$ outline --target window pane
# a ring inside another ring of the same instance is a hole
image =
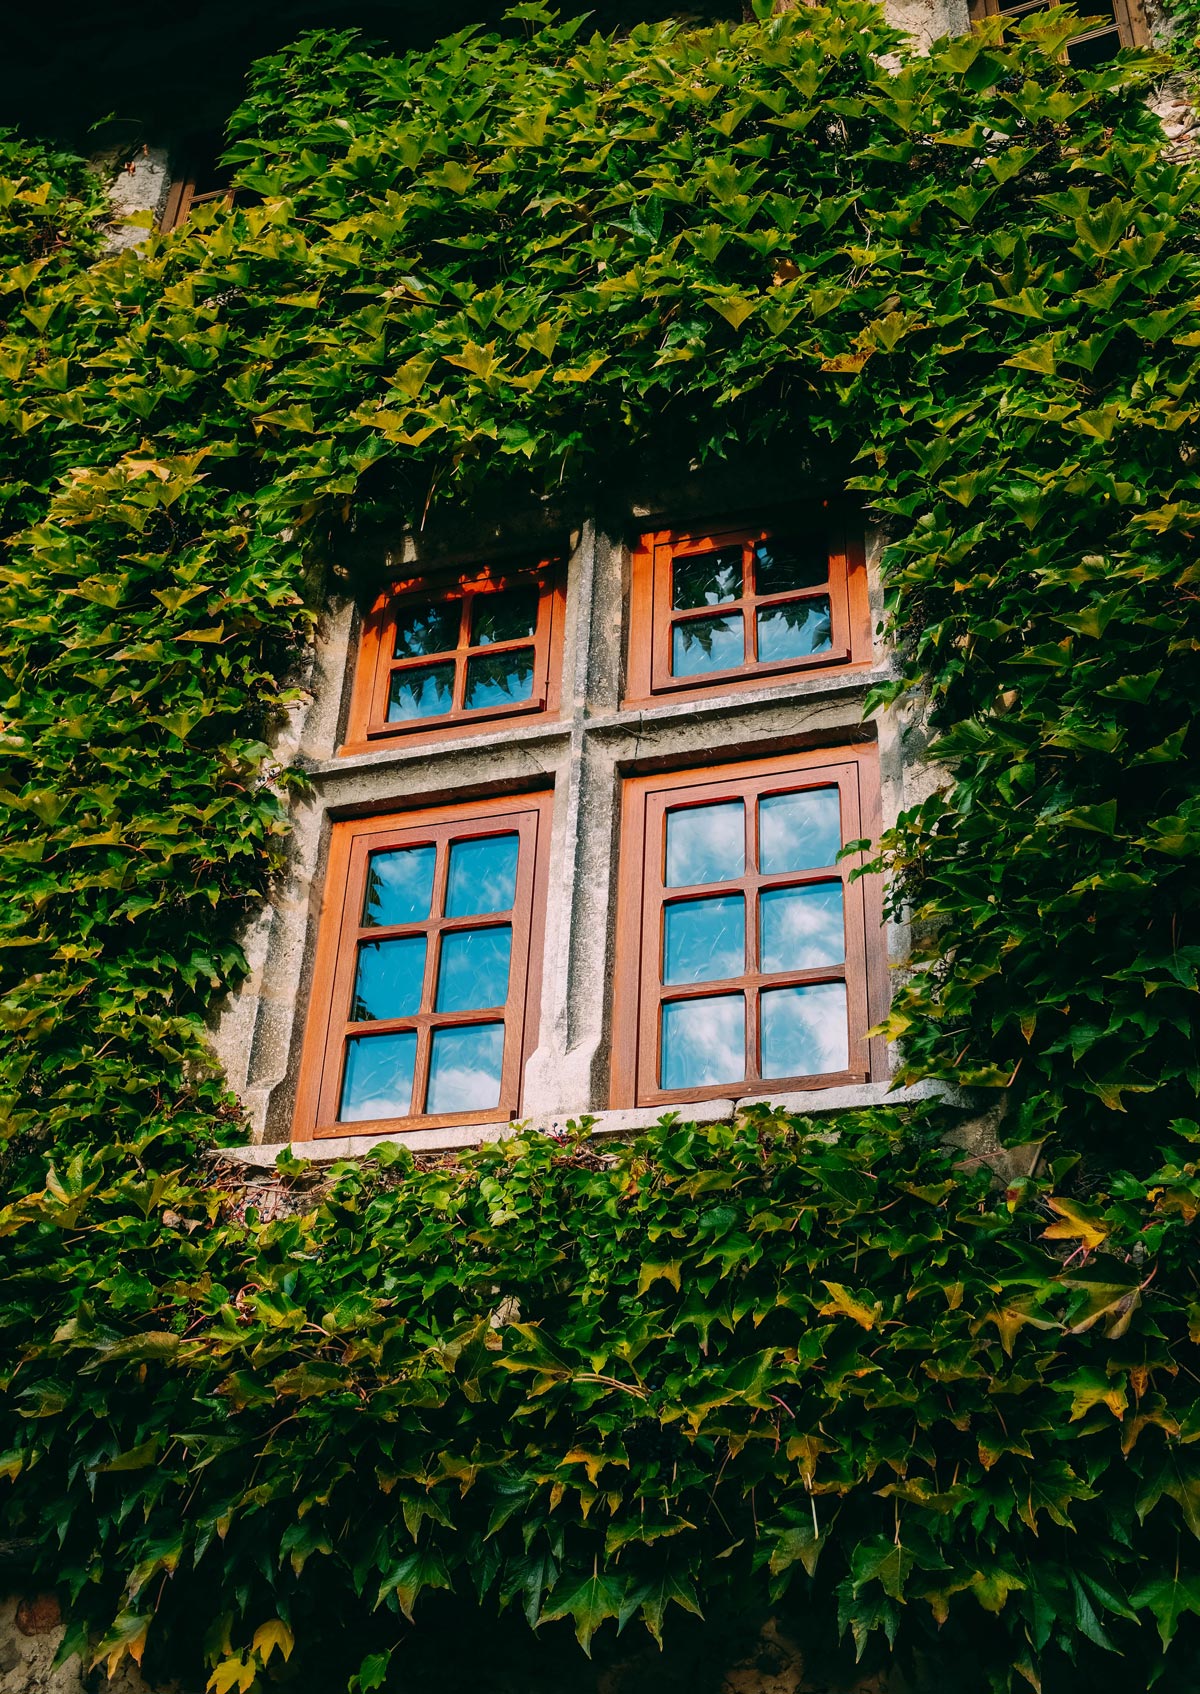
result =
[[[672,627],[672,675],[677,676],[692,676],[736,668],[745,662],[743,615],[739,612],[721,617],[699,618],[675,623]]]
[[[397,659],[419,657],[453,650],[458,645],[462,608],[461,601],[454,600],[428,604],[409,605],[397,610],[393,656]]]
[[[372,854],[369,859],[362,919],[362,927],[397,925],[422,921],[430,915],[436,851],[432,845],[409,848]]]
[[[829,600],[822,595],[807,600],[760,609],[757,616],[758,660],[763,663],[805,658],[828,650],[831,646],[831,616]]]
[[[455,1111],[492,1109],[499,1103],[505,1027],[503,1021],[457,1029],[438,1029],[433,1032],[426,1112],[433,1114]]]
[[[455,667],[453,662],[429,666],[415,667],[393,672],[390,680],[387,723],[404,722],[444,715],[452,708]]]
[[[841,883],[825,883],[797,889],[775,889],[764,891],[760,897],[761,969],[765,972],[800,970],[843,962],[845,955],[843,892]]]
[[[339,1115],[339,1121],[347,1122],[408,1116],[410,1111],[417,1038],[415,1032],[406,1031],[386,1035],[354,1037],[348,1041]]]
[[[1091,37],[1069,43],[1066,50],[1068,62],[1076,69],[1088,69],[1112,59],[1120,49],[1121,44],[1118,31],[1113,29]],[[1089,3],[1086,10],[1092,12],[1099,9]]]
[[[530,638],[534,635],[537,621],[539,592],[536,586],[530,585],[502,592],[481,594],[474,598],[472,617],[472,645],[482,645]]]
[[[797,538],[773,537],[756,544],[754,558],[755,592],[760,596],[819,586],[827,580],[829,572],[827,543],[823,537]]]
[[[450,917],[472,916],[509,911],[514,905],[519,847],[519,835],[513,833],[502,835],[456,841],[451,845],[445,914]]]
[[[350,1016],[352,1022],[379,1021],[410,1016],[420,1010],[426,947],[424,936],[408,936],[389,941],[360,943],[354,994]]]
[[[743,552],[740,545],[685,557],[675,557],[672,561],[672,605],[674,609],[691,609],[706,605],[717,605],[740,598],[742,593]]]
[[[835,786],[764,797],[759,803],[760,869],[765,875],[834,865],[842,844],[838,790]]]
[[[763,990],[760,1002],[762,1059],[762,1077],[815,1076],[848,1068],[848,1042],[845,986],[841,983],[821,983],[792,988]]]
[[[715,981],[741,975],[745,969],[745,931],[744,898],[739,895],[677,902],[664,908],[663,981],[669,984]]]
[[[670,810],[666,816],[666,886],[683,887],[736,879],[745,873],[745,827],[743,802],[737,801]]]
[[[743,993],[664,1003],[662,1007],[661,1088],[680,1089],[739,1081],[745,1076],[745,1014]]]
[[[507,999],[512,930],[506,925],[483,929],[446,933],[442,938],[436,1004],[437,1011],[477,1010],[503,1005]]]
[[[468,661],[465,706],[469,710],[519,704],[531,698],[533,691],[534,649],[530,647],[484,656],[475,656]]]

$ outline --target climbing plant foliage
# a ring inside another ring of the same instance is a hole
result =
[[[999,19],[918,59],[872,8],[854,3],[703,32],[655,26],[609,41],[518,6],[509,35],[461,38],[402,61],[319,35],[260,65],[229,134],[242,197],[132,254],[97,260],[97,194],[71,162],[0,139],[0,302],[3,1017],[4,1290],[0,1321],[7,1520],[70,1602],[76,1644],[100,1661],[250,1694],[295,1671],[350,1694],[426,1681],[473,1619],[488,1644],[511,1616],[611,1655],[619,1629],[685,1642],[692,1618],[777,1613],[812,1666],[859,1654],[928,1688],[1194,1687],[1200,1664],[1196,963],[1197,398],[1200,304],[1195,173],[1169,159],[1144,101],[1149,55],[1078,73],[1057,57],[1070,17],[1039,13],[1007,36]],[[200,1022],[242,969],[236,936],[283,861],[288,785],[267,747],[347,529],[506,493],[611,507],[635,467],[783,452],[800,482],[849,484],[890,534],[884,573],[905,675],[871,700],[936,747],[947,781],[878,846],[917,952],[891,1017],[906,1076],[963,1080],[1004,1110],[1008,1187],[963,1167],[934,1111],[848,1116],[836,1137],[763,1116],[734,1132],[665,1125],[619,1153],[530,1134],[432,1170],[394,1149],[321,1180],[288,1164],[297,1211],[270,1223],[231,1204],[204,1150],[239,1133]]]

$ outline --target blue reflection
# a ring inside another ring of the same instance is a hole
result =
[[[510,925],[482,929],[444,933],[442,938],[436,1004],[437,1011],[477,1010],[503,1005],[507,999],[512,930]]]
[[[740,800],[671,810],[666,815],[666,886],[683,887],[737,879],[745,873],[745,835],[744,806]]]
[[[484,645],[533,637],[537,623],[539,591],[534,584],[522,588],[475,596],[472,618],[472,644]]]
[[[402,1117],[410,1114],[417,1039],[415,1032],[407,1031],[385,1035],[353,1037],[348,1041],[338,1121],[347,1122]]]
[[[823,538],[798,539],[782,537],[772,537],[756,544],[754,563],[755,591],[762,596],[819,586],[829,578],[828,546]]]
[[[425,936],[408,936],[380,942],[360,943],[350,1022],[380,1021],[409,1016],[420,1010],[426,949]]]
[[[806,600],[760,609],[757,620],[758,660],[763,663],[806,658],[828,650],[831,646],[831,615],[829,600],[821,595]]]
[[[760,871],[769,874],[832,866],[842,845],[839,796],[837,787],[826,787],[764,797],[759,803]]]
[[[530,699],[533,693],[534,651],[531,647],[473,656],[468,662],[465,701],[465,709],[472,710],[519,704]]]
[[[668,984],[714,981],[741,975],[745,968],[745,925],[743,896],[738,895],[676,902],[664,907],[663,981]]]
[[[445,914],[452,917],[480,915],[509,911],[514,905],[519,851],[519,835],[510,834],[457,841],[451,845]]]
[[[675,556],[672,561],[672,608],[677,609],[692,609],[707,605],[716,605],[741,598],[742,592],[743,555],[741,546],[732,546],[708,552],[686,556]]]
[[[685,1089],[739,1081],[745,1076],[745,1028],[744,995],[740,993],[663,1003],[661,1010],[661,1051],[660,1086],[665,1089]]]
[[[362,919],[363,927],[396,925],[421,921],[428,917],[431,906],[436,850],[432,845],[371,854],[369,861]]]
[[[843,983],[820,983],[791,988],[763,990],[760,1001],[762,1072],[763,1078],[806,1077],[839,1072],[848,1068],[848,1042],[846,992]]]
[[[672,629],[672,675],[679,677],[687,677],[728,670],[741,666],[745,659],[743,615],[738,612],[722,616],[696,618],[674,622]]]
[[[452,709],[455,667],[453,663],[428,666],[416,666],[392,672],[390,681],[388,707],[386,721],[390,723],[412,721],[446,714]]]
[[[453,650],[458,644],[461,619],[461,600],[412,606],[397,612],[393,656],[398,659],[435,654]]]
[[[433,1114],[455,1111],[492,1109],[499,1103],[505,1027],[502,1021],[456,1029],[438,1029],[433,1032],[426,1111]]]
[[[838,883],[821,883],[802,888],[783,888],[764,891],[760,897],[761,943],[761,969],[766,973],[807,969],[844,961],[845,951],[842,884]]]

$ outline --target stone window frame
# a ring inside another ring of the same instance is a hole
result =
[[[661,775],[631,777],[624,784],[617,930],[611,1104],[615,1108],[652,1107],[668,1109],[680,1101],[726,1097],[732,1088],[747,1095],[845,1087],[877,1080],[886,1068],[886,1056],[878,1039],[869,1040],[866,1031],[886,1013],[887,967],[879,877],[850,877],[864,862],[862,854],[848,855],[834,866],[768,874],[757,869],[758,853],[748,852],[743,875],[710,885],[712,894],[741,893],[746,901],[747,969],[738,977],[696,984],[665,985],[661,958],[663,913],[676,899],[699,894],[695,888],[677,892],[668,888],[662,865],[663,826],[669,810],[739,799],[745,804],[749,840],[757,839],[756,802],[777,793],[836,786],[839,793],[842,841],[878,838],[880,827],[878,765],[874,747],[820,748]],[[834,1073],[763,1078],[759,1070],[758,1002],[762,990],[844,980],[848,999],[849,1050],[847,1067]],[[660,1085],[660,1005],[713,994],[714,990],[746,996],[747,1073],[744,1078],[705,1086],[669,1089]],[[846,930],[845,959],[839,964],[764,974],[756,957],[756,895],[764,888],[810,886],[835,880],[832,871],[841,876]]]
[[[325,872],[324,895],[292,1134],[296,1142],[357,1135],[386,1135],[446,1127],[469,1115],[478,1123],[509,1122],[519,1113],[524,1063],[536,1044],[552,795],[545,792],[517,798],[482,798],[461,805],[422,808],[338,822],[332,826]],[[499,1100],[494,1108],[437,1114],[421,1111],[386,1119],[341,1121],[339,1115],[346,1049],[353,1038],[411,1031],[417,1036],[412,1098],[425,1103],[434,1030],[497,1022],[505,1025]],[[448,858],[452,842],[515,832],[520,841],[513,908],[505,914],[513,931],[507,997],[502,1007],[465,1011],[436,1011],[436,991],[442,939],[449,934],[488,925],[489,913],[450,917],[444,913]],[[388,939],[396,929],[426,937],[426,953],[419,1010],[398,1019],[355,1022],[352,1001],[359,948],[363,942]],[[380,928],[361,925],[369,863],[376,852],[427,845],[437,850],[430,913],[426,919]]]

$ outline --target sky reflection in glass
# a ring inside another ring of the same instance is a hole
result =
[[[360,943],[351,1018],[352,1022],[380,1021],[410,1016],[420,1010],[426,949],[425,936],[407,936],[384,941]]]
[[[700,675],[742,666],[745,658],[743,618],[741,612],[721,616],[692,619],[674,623],[672,631],[672,675],[682,677]]]
[[[765,890],[760,896],[761,969],[765,972],[795,971],[843,962],[845,950],[842,884],[838,882],[817,884],[802,888]]]
[[[424,656],[453,650],[458,644],[461,616],[461,601],[452,601],[408,608],[397,612],[393,656],[398,659]]]
[[[363,927],[396,925],[422,921],[430,915],[436,851],[433,846],[420,846],[370,855],[362,920]]]
[[[453,663],[418,666],[393,672],[390,679],[387,718],[388,723],[412,721],[449,713],[452,708],[455,667]]]
[[[664,907],[664,983],[671,984],[716,981],[740,975],[745,969],[745,925],[743,896],[738,895],[677,902]]]
[[[661,1010],[661,1088],[684,1089],[737,1081],[745,1076],[745,1019],[744,994],[739,993],[663,1003]]]
[[[348,1042],[339,1117],[342,1122],[402,1117],[410,1114],[417,1039],[415,1032],[405,1031],[391,1034],[351,1038]]]
[[[503,1005],[507,1000],[512,931],[509,925],[445,933],[442,938],[436,1005],[438,1011],[478,1010]]]
[[[736,879],[745,873],[745,825],[743,804],[740,800],[672,810],[666,814],[666,886],[683,887]]]
[[[834,865],[842,844],[838,788],[833,786],[765,797],[759,801],[760,869],[766,875]]]
[[[462,1028],[438,1029],[433,1032],[426,1111],[431,1114],[469,1110],[489,1110],[499,1103],[505,1027],[502,1021]]]
[[[758,659],[762,664],[811,657],[831,648],[831,623],[830,604],[827,598],[819,596],[798,602],[777,605],[759,610],[757,618]]]
[[[742,550],[740,546],[732,546],[701,554],[673,558],[672,563],[672,607],[677,610],[697,608],[706,605],[717,605],[740,598],[742,593]]]
[[[476,655],[468,660],[464,708],[472,710],[519,704],[528,700],[533,693],[534,663],[534,649],[530,647],[486,655]]]
[[[516,833],[456,841],[450,847],[449,871],[445,913],[451,917],[482,915],[511,910],[514,904],[520,839]]]
[[[762,991],[760,1002],[762,1069],[763,1078],[815,1076],[845,1070],[848,1066],[848,1046],[846,992],[843,983],[823,983]]]
[[[762,596],[819,586],[828,579],[829,570],[827,546],[823,538],[800,540],[784,537],[773,537],[756,544],[754,563],[755,592]]]
[[[472,617],[472,645],[482,645],[531,638],[535,632],[538,608],[538,591],[535,585],[502,592],[477,595],[474,602]]]

